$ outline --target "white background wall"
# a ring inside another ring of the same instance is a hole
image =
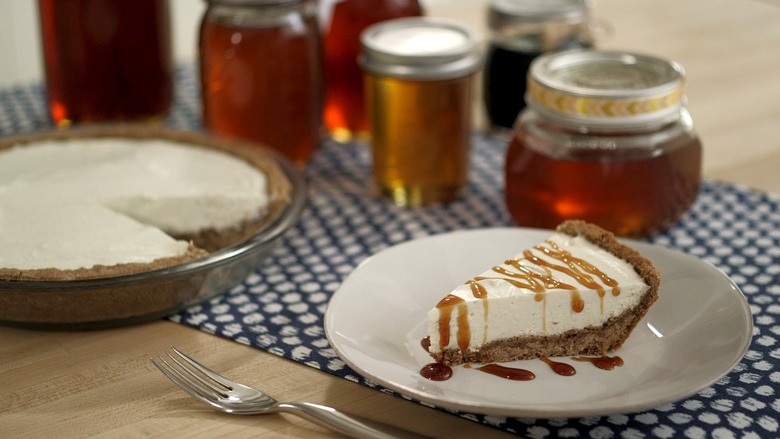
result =
[[[37,0],[0,0],[0,87],[41,80],[43,75]],[[198,26],[206,5],[206,0],[169,0],[171,9],[174,55],[176,62],[194,61],[196,57],[197,37]],[[473,14],[474,10],[479,8],[478,4],[487,0],[423,0],[424,7],[429,15],[445,16],[457,19],[471,26],[481,30],[484,18],[482,14]]]

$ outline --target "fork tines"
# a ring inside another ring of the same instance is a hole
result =
[[[221,410],[221,406],[215,403],[216,398],[227,397],[226,391],[231,390],[230,384],[226,382],[225,378],[208,369],[173,346],[168,350],[162,355],[151,359],[155,366],[172,381],[181,388],[197,399]]]

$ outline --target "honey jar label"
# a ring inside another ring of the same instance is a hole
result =
[[[668,110],[677,110],[682,103],[684,95],[682,88],[673,89],[659,95],[616,99],[589,97],[579,96],[546,88],[535,82],[531,81],[528,90],[529,96],[536,105],[555,112],[580,117],[607,118],[618,118],[631,117],[654,113],[664,112]]]

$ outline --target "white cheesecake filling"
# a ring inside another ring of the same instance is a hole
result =
[[[476,297],[470,282],[456,287],[450,294],[464,301],[459,305],[455,305],[448,319],[442,317],[446,311],[437,307],[428,312],[428,331],[430,338],[430,351],[434,353],[442,351],[440,322],[449,321],[449,341],[443,349],[460,349],[459,342],[468,339],[468,349],[475,350],[489,342],[520,336],[542,336],[560,334],[570,330],[601,326],[605,322],[636,306],[649,287],[629,263],[615,256],[584,238],[557,233],[547,240],[576,258],[587,261],[619,285],[617,290],[608,284],[601,276],[589,276],[591,281],[597,284],[596,288],[584,285],[581,281],[569,274],[555,269],[550,270],[528,260],[522,252],[513,258],[523,267],[541,274],[549,274],[557,280],[576,289],[546,288],[541,292],[516,286],[506,280],[514,278],[500,272],[517,273],[519,269],[509,264],[503,263],[486,271],[474,279],[487,278],[477,282],[486,296],[482,298]],[[537,248],[532,248],[531,254],[543,261],[560,266],[563,262],[546,254]],[[462,325],[458,323],[458,318],[464,310],[468,316],[468,334],[461,334]],[[551,248],[550,243],[543,243],[542,247]]]
[[[266,175],[244,161],[221,151],[153,139],[105,138],[42,142],[13,147],[0,153],[0,268],[27,269],[51,268],[64,269],[89,268],[95,265],[114,265],[122,263],[148,263],[160,258],[180,256],[187,251],[188,243],[171,238],[168,234],[196,233],[205,229],[221,230],[240,226],[242,222],[263,215],[269,203]]]
[[[148,226],[96,204],[85,203],[60,204],[55,207],[40,205],[16,205],[10,209],[4,204],[0,211],[0,227],[3,231],[0,241],[0,267],[14,268],[23,270],[48,268],[67,269],[89,268],[99,264],[108,266],[124,263],[149,263],[161,258],[182,255],[188,250],[188,243],[170,237],[157,228]]]

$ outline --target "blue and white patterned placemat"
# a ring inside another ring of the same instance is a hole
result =
[[[326,143],[308,170],[311,186],[311,203],[299,225],[288,234],[266,265],[226,295],[173,317],[175,321],[191,325],[393,394],[359,375],[338,358],[325,337],[322,323],[328,300],[351,270],[366,257],[394,244],[420,237],[458,229],[511,225],[503,206],[499,172],[504,147],[482,136],[474,137],[473,173],[467,195],[451,205],[414,210],[400,209],[376,199],[369,191],[368,152],[361,146]],[[706,182],[693,209],[673,228],[650,241],[679,249],[714,263],[732,277],[746,293],[755,317],[754,342],[743,361],[734,372],[692,398],[642,413],[574,419],[520,419],[453,413],[509,431],[532,437],[712,437],[774,437],[780,434],[780,396],[774,390],[780,387],[780,348],[777,344],[780,329],[780,198],[725,184]]]
[[[246,344],[394,395],[400,396],[365,379],[340,361],[325,337],[322,321],[330,298],[341,282],[363,259],[389,246],[415,238],[461,229],[512,225],[503,205],[502,172],[504,145],[486,136],[473,136],[472,171],[467,192],[462,199],[449,205],[418,209],[400,209],[375,197],[370,191],[369,150],[363,145],[344,145],[325,141],[306,171],[310,184],[310,203],[299,224],[288,233],[266,263],[225,294],[170,318],[175,321]],[[569,419],[523,419],[448,412],[510,432],[534,438],[565,437],[620,438],[660,437],[665,438],[755,438],[780,437],[780,267],[780,197],[725,183],[706,181],[693,208],[676,226],[650,240],[654,243],[679,249],[712,263],[729,275],[744,291],[754,316],[753,343],[739,366],[721,380],[690,398],[641,413]],[[41,85],[31,84],[0,90],[0,137],[48,127]],[[177,102],[167,123],[174,128],[192,129],[199,128],[199,102],[192,69],[184,68],[178,72]]]

